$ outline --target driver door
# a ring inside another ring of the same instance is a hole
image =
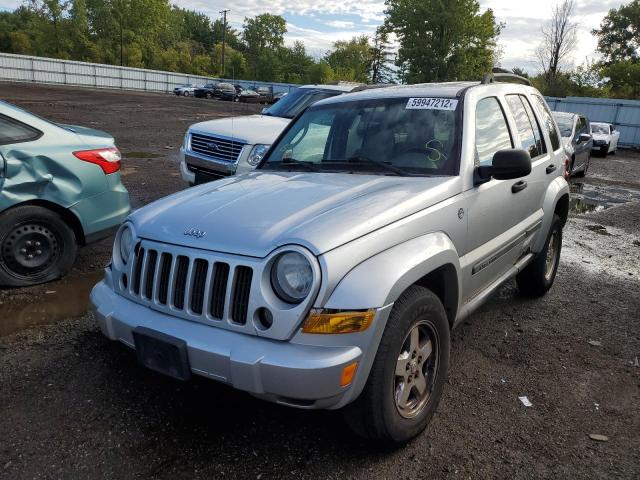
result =
[[[464,267],[465,291],[469,295],[463,300],[468,301],[509,270],[522,254],[525,240],[523,233],[530,211],[530,199],[528,195],[532,189],[527,182],[531,180],[527,177],[522,179],[506,180],[491,179],[476,186],[468,192],[468,253],[465,257]],[[475,132],[476,166],[491,165],[494,154],[500,150],[513,148],[517,145],[515,136],[510,129],[505,112],[506,106],[496,97],[487,97],[477,103]]]

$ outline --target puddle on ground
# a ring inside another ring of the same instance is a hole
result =
[[[136,152],[122,152],[123,158],[148,159],[157,158],[162,156],[158,154],[153,152],[148,152],[138,151]]]
[[[640,191],[618,187],[604,186],[587,184],[580,182],[572,182],[570,185],[570,212],[576,214],[582,214],[592,212],[598,212],[613,206],[633,201],[640,201]]]
[[[45,286],[45,292],[34,301],[23,300],[5,299],[0,306],[0,337],[37,325],[54,323],[70,317],[83,315],[89,308],[89,294],[94,285],[103,278],[105,274],[101,271],[71,277]]]

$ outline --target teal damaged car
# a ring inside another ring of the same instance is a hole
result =
[[[46,282],[62,276],[72,268],[78,247],[106,237],[114,232],[130,211],[129,196],[120,179],[120,154],[111,135],[101,131],[77,126],[54,124],[0,100],[0,286],[24,286]]]

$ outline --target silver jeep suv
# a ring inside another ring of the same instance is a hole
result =
[[[565,156],[558,131],[543,97],[531,86],[493,81],[489,76],[483,82],[428,84],[377,89],[323,100],[310,107],[278,137],[255,172],[186,190],[134,211],[116,236],[111,266],[90,295],[102,333],[135,349],[139,361],[149,368],[186,381],[193,373],[220,381],[264,399],[299,408],[345,409],[347,422],[364,437],[401,443],[420,433],[432,417],[442,393],[449,365],[450,331],[481,304],[505,281],[514,276],[523,295],[540,297],[552,286],[560,257],[562,229],[568,215],[569,189],[561,171]]]

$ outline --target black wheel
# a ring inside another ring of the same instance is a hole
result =
[[[207,99],[211,99],[212,98],[212,94],[208,92],[205,95],[205,96]]]
[[[68,272],[72,266],[75,259],[77,248],[75,234],[57,213],[41,207],[33,206],[23,206],[11,209],[0,216],[0,285],[7,286],[28,286],[53,280],[60,277]]]
[[[445,311],[438,297],[429,290],[418,286],[412,286],[403,293],[395,303],[389,318],[365,387],[358,399],[344,409],[345,418],[350,427],[363,437],[388,443],[403,443],[413,438],[424,430],[435,412],[441,396],[448,369],[450,348],[449,326]]]
[[[535,258],[516,277],[516,282],[521,293],[529,297],[541,297],[550,289],[554,281],[557,271],[559,263],[562,243],[562,225],[559,217],[554,214],[553,220],[549,234],[543,250],[537,254]]]
[[[183,94],[183,96],[187,97],[191,95],[190,94],[189,91],[184,91]]]

